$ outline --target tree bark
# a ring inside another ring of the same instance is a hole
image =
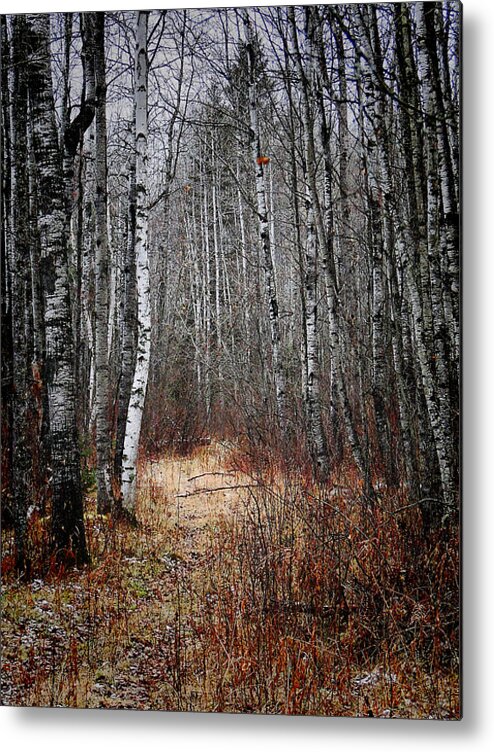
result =
[[[16,564],[18,573],[29,574],[29,555],[27,547],[27,521],[30,496],[30,455],[28,423],[29,396],[28,391],[28,347],[26,327],[26,313],[28,309],[29,267],[29,215],[28,174],[25,163],[27,151],[27,117],[28,85],[23,46],[26,27],[24,15],[16,15],[13,20],[12,51],[13,84],[12,97],[12,144],[13,150],[11,190],[12,194],[12,266],[11,271],[13,375],[12,430],[12,478],[14,525],[16,549]]]
[[[131,517],[135,517],[137,494],[137,465],[140,434],[147,387],[150,360],[151,332],[150,289],[148,251],[147,145],[148,131],[148,72],[147,39],[148,11],[136,11],[135,95],[136,197],[136,241],[135,246],[138,306],[138,335],[136,364],[127,418],[122,471],[122,505],[124,512]]]
[[[256,192],[260,242],[261,242],[265,282],[269,311],[269,318],[272,352],[272,366],[276,395],[277,417],[278,425],[283,435],[287,432],[286,404],[286,389],[285,376],[282,362],[278,296],[276,288],[273,257],[273,251],[271,244],[266,196],[265,165],[269,163],[264,161],[266,157],[262,153],[258,119],[257,90],[257,73],[256,48],[249,14],[246,9],[243,14],[249,63],[249,82],[248,86],[249,100],[250,126],[249,136],[251,153],[256,172]]]
[[[93,42],[96,104],[95,139],[95,290],[96,335],[95,339],[96,399],[97,501],[98,511],[103,514],[110,511],[112,504],[112,495],[110,474],[111,440],[110,417],[108,329],[109,325],[109,250],[107,217],[108,213],[107,190],[107,137],[106,114],[105,21],[105,13],[93,13],[90,20],[92,26]]]
[[[63,180],[55,117],[55,109],[50,64],[50,20],[47,14],[26,16],[26,40],[29,52],[28,69],[33,145],[37,163],[39,192],[38,221],[42,254],[41,258],[46,332],[46,376],[49,410],[52,468],[52,529],[54,553],[58,559],[84,564],[88,559],[84,527],[79,448],[76,421],[76,401],[73,338],[70,306]]]
[[[124,251],[121,308],[121,360],[118,397],[118,407],[114,471],[117,481],[121,483],[122,466],[127,418],[128,411],[136,362],[137,328],[137,301],[135,245],[136,235],[136,156],[134,150],[131,155],[129,164],[128,183],[127,237]]]

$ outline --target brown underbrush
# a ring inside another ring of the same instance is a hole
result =
[[[94,499],[86,499],[86,523],[92,566],[65,572],[40,564],[31,582],[18,581],[9,564],[13,546],[10,531],[3,532],[2,657],[2,700],[3,704],[358,716],[455,719],[459,717],[459,535],[453,523],[425,536],[418,505],[410,505],[403,491],[384,491],[369,505],[349,467],[320,487],[293,473],[278,473],[270,467],[257,472],[230,447],[214,443],[197,448],[190,456],[158,459],[143,466],[138,513],[140,524],[136,529],[96,514]],[[31,523],[42,544],[45,522],[36,518]]]

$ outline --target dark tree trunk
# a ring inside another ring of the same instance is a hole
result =
[[[33,136],[33,147],[37,162],[39,192],[38,219],[41,247],[41,263],[46,333],[46,353],[45,372],[48,396],[52,468],[52,542],[54,554],[58,560],[80,564],[87,562],[88,558],[84,527],[80,464],[80,453],[76,423],[76,397],[74,363],[73,336],[70,307],[63,174],[56,127],[54,100],[50,64],[50,23],[48,14],[26,16],[26,41],[28,52],[28,78]]]
[[[25,19],[21,14],[13,18],[12,60],[13,78],[12,103],[12,192],[12,257],[11,280],[12,310],[13,380],[12,427],[12,480],[14,524],[16,547],[16,564],[19,572],[28,573],[29,563],[26,545],[27,515],[31,487],[30,480],[30,462],[28,420],[28,350],[26,313],[28,309],[29,291],[29,217],[28,174],[25,163],[27,151],[27,99],[28,95],[26,69],[23,60],[24,55],[23,40],[25,32]]]

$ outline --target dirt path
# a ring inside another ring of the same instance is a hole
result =
[[[141,521],[152,526],[156,536],[169,536],[171,527],[176,541],[183,550],[184,555],[189,555],[192,560],[204,552],[208,542],[209,532],[221,522],[232,519],[241,511],[243,493],[251,484],[250,480],[229,466],[225,450],[219,445],[203,448],[191,458],[165,458],[149,464],[143,481],[144,489],[139,514]]]
[[[164,458],[146,465],[140,481],[139,526],[135,528],[113,528],[109,519],[96,514],[93,500],[87,503],[86,525],[92,551],[92,567],[60,577],[48,573],[30,583],[11,581],[3,583],[2,654],[2,699],[5,704],[22,705],[174,709],[191,707],[190,688],[182,683],[188,658],[199,645],[191,627],[192,618],[203,609],[208,595],[208,579],[222,530],[242,512],[242,485],[250,482],[230,468],[224,448],[217,444],[202,448],[190,458]]]
[[[181,683],[188,657],[197,647],[197,638],[190,628],[191,620],[208,602],[208,576],[221,533],[243,510],[243,497],[252,481],[230,467],[223,449],[217,445],[202,449],[190,458],[166,458],[148,464],[141,486],[141,498],[138,512],[147,548],[146,554],[128,559],[133,580],[139,583],[138,606],[128,624],[128,639],[126,647],[106,682],[98,682],[103,695],[97,702],[107,707],[130,707],[176,709],[190,709],[189,701],[195,692]]]

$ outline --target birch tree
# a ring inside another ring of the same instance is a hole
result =
[[[147,139],[148,135],[148,72],[147,39],[148,13],[144,11],[136,11],[136,22],[135,87],[135,140],[136,162],[136,215],[135,248],[138,305],[137,310],[137,322],[138,326],[136,363],[127,417],[122,466],[122,508],[131,518],[135,515],[137,491],[137,469],[139,442],[149,372],[151,337],[150,292],[148,245]]]
[[[118,392],[118,406],[114,470],[117,481],[121,482],[122,465],[128,410],[134,376],[137,335],[137,298],[135,249],[136,229],[136,154],[132,148],[128,169],[127,224],[127,236],[124,250],[123,263],[122,285],[120,302],[121,312],[120,350],[121,354],[120,373]]]
[[[305,287],[307,358],[306,365],[306,391],[307,413],[309,424],[309,432],[316,469],[321,480],[326,480],[329,472],[329,459],[326,438],[322,420],[320,393],[320,376],[318,334],[318,242],[316,226],[316,213],[321,211],[316,205],[318,201],[316,186],[316,162],[313,113],[315,102],[312,88],[314,76],[314,53],[312,47],[312,38],[313,31],[310,27],[313,22],[313,16],[310,10],[306,10],[306,24],[309,65],[308,72],[304,70],[300,52],[294,10],[291,6],[288,10],[292,34],[294,53],[302,94],[302,116],[304,131],[305,163],[304,161],[305,177],[306,230]]]
[[[26,313],[29,296],[29,212],[28,179],[25,163],[28,142],[27,135],[27,108],[28,96],[26,68],[23,64],[23,49],[26,24],[24,16],[17,16],[13,19],[12,54],[13,85],[12,90],[12,136],[13,157],[10,189],[12,193],[12,238],[11,269],[13,380],[12,422],[13,509],[16,549],[16,567],[21,574],[26,574],[29,568],[28,553],[26,549],[26,540],[28,509],[30,499],[28,429],[28,346],[26,326]]]
[[[262,153],[258,116],[257,91],[257,76],[256,45],[249,14],[246,9],[243,16],[246,38],[249,66],[248,92],[249,102],[250,128],[249,135],[251,155],[255,168],[257,211],[259,226],[259,236],[263,254],[264,274],[269,311],[269,318],[271,338],[273,375],[275,386],[278,424],[283,433],[287,429],[285,400],[286,396],[285,376],[282,362],[279,317],[279,308],[272,251],[266,195],[265,171],[270,159]]]
[[[52,473],[52,524],[53,546],[57,557],[81,564],[88,560],[83,518],[80,460],[76,418],[76,400],[73,339],[71,320],[64,201],[64,185],[56,126],[52,79],[50,64],[50,20],[47,14],[26,16],[26,42],[28,50],[28,75],[33,147],[37,163],[39,193],[38,206],[38,226],[40,237],[45,323],[46,349],[45,375],[48,395]]]
[[[1,267],[0,273],[1,291],[1,341],[2,347],[1,372],[2,432],[6,426],[1,446],[2,452],[2,475],[4,492],[2,502],[3,520],[7,515],[7,510],[12,509],[12,420],[13,380],[12,323],[12,304],[10,279],[11,225],[11,171],[12,156],[11,133],[11,115],[9,83],[9,68],[11,57],[11,46],[7,26],[7,17],[0,14],[1,40],[1,144],[1,211],[3,226],[0,235]]]
[[[443,206],[447,216],[446,225],[446,252],[453,269],[450,279],[456,286],[457,270],[454,258],[458,251],[458,243],[455,237],[456,228],[452,170],[448,169],[449,162],[444,117],[444,112],[438,112],[440,98],[432,82],[435,75],[439,79],[437,65],[432,71],[431,60],[435,63],[435,43],[430,37],[433,18],[422,3],[417,3],[417,36],[419,73],[423,90],[425,130],[427,217],[427,240],[431,306],[434,319],[432,328],[434,345],[429,357],[420,349],[419,358],[429,414],[434,435],[445,504],[452,507],[455,493],[454,466],[451,437],[452,432],[450,394],[450,374],[448,366],[447,333],[452,323],[445,320],[443,291],[446,287],[442,278],[440,259],[440,197],[438,187],[438,174],[441,178]],[[434,370],[430,367],[431,357],[435,366]]]
[[[91,14],[90,22],[92,26],[94,58],[96,107],[95,134],[95,267],[96,297],[95,304],[96,318],[95,357],[96,379],[96,436],[97,458],[97,500],[99,513],[106,513],[110,510],[112,495],[110,477],[111,435],[110,427],[108,330],[109,326],[109,263],[107,181],[107,145],[106,100],[105,27],[105,13]]]

